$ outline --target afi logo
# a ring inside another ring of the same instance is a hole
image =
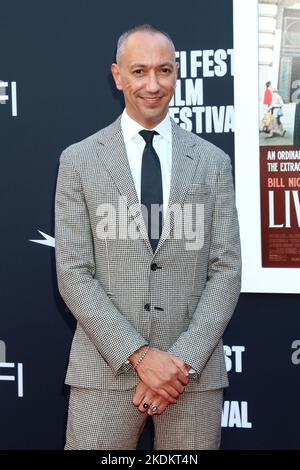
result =
[[[0,382],[15,381],[17,382],[17,394],[19,398],[23,397],[23,363],[14,363],[6,362],[6,345],[4,341],[0,340]]]
[[[9,82],[4,81],[0,80],[0,104],[11,104],[11,113],[13,117],[17,117],[17,88],[16,83],[15,81]]]

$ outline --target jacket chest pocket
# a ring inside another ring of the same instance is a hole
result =
[[[206,201],[210,198],[211,194],[211,190],[210,189],[206,184],[202,183],[192,183],[189,187],[187,192],[186,195],[185,200],[197,202],[202,202]]]

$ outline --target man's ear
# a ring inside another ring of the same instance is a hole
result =
[[[121,79],[119,67],[116,63],[113,63],[111,66],[111,72],[113,76],[116,86],[117,89],[119,90],[123,90],[122,83],[121,84]]]

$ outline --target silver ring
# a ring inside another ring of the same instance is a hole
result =
[[[158,409],[158,407],[156,405],[152,404],[149,405],[152,412],[155,413]]]

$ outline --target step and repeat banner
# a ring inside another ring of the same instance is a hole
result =
[[[110,65],[114,60],[117,39],[122,32],[137,24],[151,23],[167,31],[173,38],[180,67],[176,91],[170,106],[170,114],[181,126],[206,138],[229,154],[235,169],[234,140],[235,122],[234,103],[234,71],[233,0],[213,1],[209,0],[165,3],[156,0],[144,5],[136,0],[110,5],[99,1],[11,0],[0,5],[0,41],[1,47],[0,86],[1,243],[2,250],[0,320],[0,408],[1,412],[0,449],[63,449],[67,411],[68,387],[63,384],[75,322],[58,293],[54,257],[54,197],[59,157],[62,150],[112,122],[123,110],[122,97],[115,89],[110,73]],[[222,449],[285,449],[300,448],[298,425],[300,418],[298,402],[300,383],[300,324],[298,296],[284,295],[276,294],[242,294],[233,319],[226,333],[224,351],[230,384],[225,393],[222,420]],[[151,449],[151,426],[148,426],[139,443],[139,449]],[[244,97],[251,98],[251,83],[244,83]],[[283,270],[281,276],[283,286],[286,281]],[[298,269],[293,269],[294,275],[299,277]],[[247,59],[247,47],[242,53]],[[239,161],[243,155],[239,147]],[[248,208],[253,203],[248,197]],[[243,125],[249,127],[246,117]],[[244,140],[245,151],[249,143]]]

